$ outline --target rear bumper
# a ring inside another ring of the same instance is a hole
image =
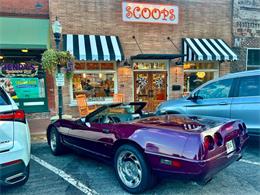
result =
[[[27,169],[29,168],[29,163],[26,167],[22,160],[19,160],[19,161],[13,164],[9,165],[1,164],[0,167],[0,174],[1,172],[0,179],[0,185],[4,186],[13,185],[26,179],[27,176],[28,178],[28,173]]]
[[[155,154],[147,153],[146,156],[150,165],[154,171],[161,175],[174,176],[172,177],[183,179],[189,179],[197,181],[205,181],[209,180],[217,173],[227,167],[235,161],[240,160],[245,149],[245,142],[247,142],[248,138],[241,145],[241,147],[229,154],[225,152],[220,154],[219,155],[207,160],[200,160],[202,161],[186,159],[176,157],[172,157]],[[162,159],[168,160],[172,162],[176,161],[181,165],[178,167],[174,167],[171,162],[171,165],[162,164]]]

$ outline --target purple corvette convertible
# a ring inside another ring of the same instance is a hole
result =
[[[144,115],[142,110],[146,104],[143,102],[133,102],[125,104],[116,104],[106,105],[99,108],[85,117],[77,120],[58,120],[49,126],[47,130],[48,143],[54,156],[62,153],[66,147],[84,151],[86,153],[101,157],[109,161],[113,162],[116,174],[120,184],[129,192],[134,193],[139,193],[153,186],[159,173],[191,179],[199,182],[206,183],[218,172],[242,157],[242,151],[248,138],[246,126],[241,120],[229,120],[220,118],[193,116],[176,115],[148,116]]]

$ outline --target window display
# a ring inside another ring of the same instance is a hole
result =
[[[112,98],[114,93],[114,83],[115,73],[107,73],[103,72],[105,73],[84,73],[74,74],[72,81],[73,81],[73,99],[75,99],[76,95],[80,94],[84,94],[88,97],[88,101],[103,101],[107,99],[108,98]]]

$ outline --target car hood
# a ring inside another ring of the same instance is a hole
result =
[[[165,128],[170,130],[174,130],[192,132],[200,132],[216,127],[218,127],[229,121],[229,119],[214,117],[197,116],[183,115],[179,115],[173,114],[171,115],[166,115],[149,117],[144,119],[137,120],[132,122],[133,123],[137,125],[140,125],[144,127]]]
[[[187,101],[185,96],[184,98],[182,98],[174,100],[169,100],[162,103],[158,106],[157,110],[163,110],[161,109],[166,108],[174,106],[183,105],[184,103],[187,104]]]

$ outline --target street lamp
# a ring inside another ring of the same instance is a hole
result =
[[[58,22],[58,18],[56,15],[56,19],[55,21],[52,25],[52,29],[54,36],[56,45],[56,49],[59,50],[60,50],[60,43],[61,39],[62,27],[59,21]],[[62,86],[58,86],[58,109],[59,107],[58,111],[59,119],[62,119],[63,106],[62,91]],[[61,65],[59,64],[57,64],[57,70],[58,74],[61,73]]]

